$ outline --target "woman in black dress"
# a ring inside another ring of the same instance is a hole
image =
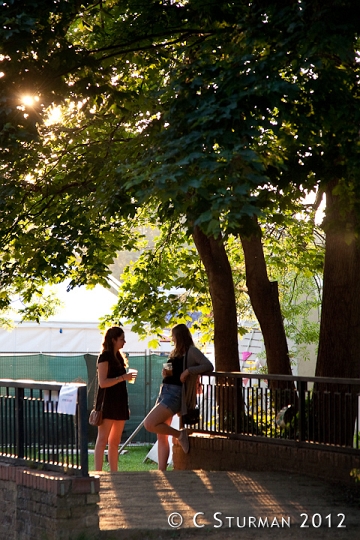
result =
[[[98,433],[95,448],[95,470],[102,470],[104,453],[106,445],[108,445],[108,458],[111,472],[118,471],[118,450],[125,423],[129,418],[128,395],[127,393],[126,382],[136,377],[133,373],[126,373],[127,361],[125,355],[120,352],[125,343],[125,337],[123,329],[119,327],[112,327],[106,331],[102,346],[102,351],[97,359],[99,385],[97,397],[96,409],[99,410],[104,399],[103,412],[103,422],[98,428]]]

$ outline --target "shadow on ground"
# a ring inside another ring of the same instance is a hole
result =
[[[165,473],[158,471],[127,473],[100,473],[100,540],[160,540],[164,539],[195,540],[208,540],[240,537],[244,539],[262,538],[311,539],[333,538],[338,539],[360,539],[360,492],[357,486],[347,487],[304,476],[278,472],[247,472],[170,471]]]

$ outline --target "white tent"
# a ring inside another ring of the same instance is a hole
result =
[[[109,313],[117,300],[116,294],[98,284],[92,290],[81,286],[68,292],[66,291],[67,283],[57,285],[53,288],[63,305],[55,315],[46,320],[42,320],[39,324],[35,322],[16,322],[15,328],[10,331],[0,327],[0,353],[44,352],[93,353],[98,353],[102,342],[102,334],[98,327],[101,317]],[[139,337],[128,328],[124,327],[126,340],[125,351],[132,352],[142,352],[146,350],[149,339],[141,342]]]

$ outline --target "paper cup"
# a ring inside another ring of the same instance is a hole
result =
[[[130,368],[128,368],[127,373],[131,373],[135,374],[135,377],[131,379],[128,381],[130,384],[134,384],[136,379],[137,373],[138,375],[138,370]]]
[[[163,364],[163,369],[169,374],[167,375],[172,375],[173,369],[172,363],[170,362],[168,362]]]

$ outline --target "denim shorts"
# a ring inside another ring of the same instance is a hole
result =
[[[175,415],[180,411],[181,407],[182,391],[182,387],[176,385],[163,383],[160,388],[160,392],[156,402],[156,404],[161,404],[165,406],[171,410]]]

